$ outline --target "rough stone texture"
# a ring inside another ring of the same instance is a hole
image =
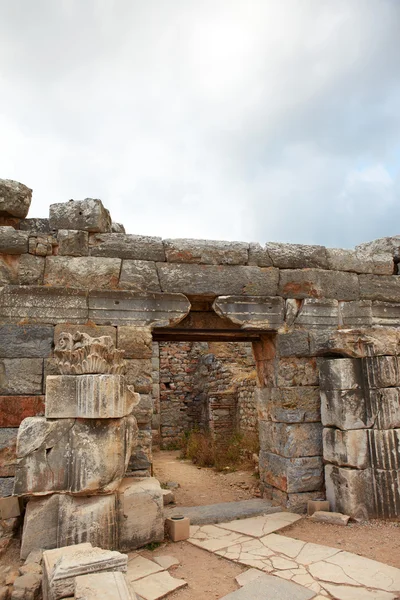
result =
[[[16,428],[0,428],[0,477],[12,477],[15,475],[16,453],[16,445],[18,429]]]
[[[124,225],[120,223],[112,222],[112,226],[111,231],[113,233],[125,234],[126,233]]]
[[[40,256],[50,256],[54,253],[57,253],[57,249],[58,244],[56,239],[52,235],[40,234],[36,234],[34,235],[30,234],[29,241],[28,245],[30,254]]]
[[[0,179],[0,216],[11,216],[23,219],[27,216],[32,198],[32,190],[26,186],[16,181],[5,179]]]
[[[0,324],[0,358],[42,358],[50,356],[52,348],[53,334],[53,327],[44,325],[28,325]]]
[[[167,239],[163,241],[167,262],[174,263],[188,263],[217,265],[221,264],[230,265],[246,265],[248,260],[248,254],[249,244],[242,242],[231,242],[204,240],[184,239]]]
[[[39,548],[46,549],[57,547],[58,512],[59,502],[59,495],[52,495],[39,498],[33,498],[27,503],[22,538],[20,555],[22,559],[26,559],[31,552]]]
[[[366,429],[343,431],[339,429],[329,428],[324,428],[323,433],[323,452],[324,460],[342,467],[348,467],[360,469],[365,469],[370,467],[370,461],[368,433]]]
[[[400,361],[398,356],[378,356],[376,357],[367,357],[361,360],[365,379],[370,389],[396,387],[400,387]]]
[[[58,362],[59,373],[67,375],[96,374],[123,374],[125,371],[125,363],[123,359],[123,352],[115,347],[111,337],[103,336],[97,338],[81,332],[74,334],[63,332],[59,335],[54,353],[54,357]]]
[[[46,386],[46,415],[47,419],[74,418],[105,419],[120,418],[126,416],[132,412],[133,407],[139,403],[141,397],[126,386],[125,377],[120,375],[105,374],[89,375],[76,376],[70,375],[51,376],[47,377]]]
[[[118,284],[121,264],[121,260],[116,258],[74,257],[55,256],[46,258],[44,281],[45,285],[74,287],[88,289],[96,289],[115,288]]]
[[[117,347],[125,352],[125,358],[143,359],[152,357],[153,350],[152,345],[152,334],[150,328],[146,328],[130,326],[121,326],[117,328],[118,334],[118,338]]]
[[[320,422],[321,418],[319,388],[315,386],[303,386],[305,387],[267,388],[256,388],[256,394],[258,410],[258,415],[260,420],[269,420],[277,422],[286,423]]]
[[[280,357],[288,357],[299,356],[305,357],[310,355],[309,340],[309,335],[307,331],[293,331],[286,333],[280,333],[277,337],[277,352]]]
[[[24,420],[20,426],[17,442],[17,465],[14,490],[17,495],[41,494],[66,491],[79,494],[110,493],[117,488],[127,468],[132,442],[135,437],[135,419],[131,417],[120,419],[105,420],[99,419],[82,420],[64,419],[49,421],[41,417],[32,417]]]
[[[39,599],[42,580],[41,575],[35,574],[25,574],[18,578],[14,581],[13,588],[11,596],[11,600],[35,600]]]
[[[267,421],[259,421],[260,441],[260,445],[264,451],[279,455],[284,457],[291,458],[322,455],[322,427],[320,423],[310,423],[294,424],[278,423]]]
[[[129,359],[125,361],[126,365],[126,380],[129,385],[133,385],[135,389],[138,393],[147,394],[151,392],[152,386],[152,364],[150,359]]]
[[[59,255],[73,256],[77,257],[82,256],[87,256],[89,253],[89,234],[85,231],[62,229],[58,231],[57,240],[59,245],[58,250]]]
[[[255,329],[276,330],[283,325],[284,319],[284,302],[282,298],[274,297],[269,298],[228,296],[221,296],[214,301],[213,308],[217,314],[223,318],[227,318],[234,323],[240,325],[244,329]]]
[[[366,520],[375,514],[374,499],[374,489],[371,469],[363,469],[363,470],[343,468],[329,464],[325,466],[325,479],[327,500],[328,498],[331,508],[335,512],[340,512],[356,519]]]
[[[13,477],[2,477],[4,478],[0,478],[0,497],[7,497],[13,495],[13,491],[14,479]]]
[[[118,491],[117,499],[119,524],[120,550],[130,550],[138,548],[145,545],[150,542],[162,541],[164,537],[163,498],[162,491],[159,483],[155,478],[138,479],[126,478],[122,483]]]
[[[140,476],[150,476],[151,472],[152,458],[152,433],[149,429],[139,429],[136,441],[132,446],[131,454],[127,470],[127,475],[139,477]],[[145,427],[149,427],[146,424]],[[141,428],[144,426],[140,425]]]
[[[271,242],[266,244],[266,248],[274,266],[283,269],[296,269],[315,268],[328,269],[326,250],[324,246],[278,243]]]
[[[20,285],[32,286],[41,285],[43,284],[44,277],[45,261],[45,257],[35,256],[29,254],[25,254],[20,256],[19,262],[18,279]]]
[[[396,304],[376,301],[377,302],[372,302],[372,323],[375,327],[375,325],[390,327],[400,327],[400,304]]]
[[[137,422],[140,425],[150,424],[152,420],[153,410],[153,401],[151,395],[142,395],[136,394],[140,398],[138,402],[131,411]]]
[[[161,292],[161,289],[155,264],[154,262],[138,260],[123,260],[121,274],[119,282],[119,288],[131,290],[137,293],[157,292]]]
[[[277,294],[279,271],[273,268],[261,268],[249,266],[226,266],[179,264],[168,264],[156,263],[162,291],[189,294],[218,295],[273,296]]]
[[[289,493],[295,493],[320,490],[323,486],[323,466],[322,457],[316,456],[296,458],[287,458],[274,454],[262,451],[261,450],[259,467],[262,480],[275,487]]]
[[[18,284],[18,275],[19,257],[11,255],[0,255],[0,285],[14,284],[12,285]]]
[[[101,200],[87,198],[82,201],[71,201],[64,203],[50,205],[50,216],[49,221],[50,225],[50,229],[59,230],[71,229],[74,230],[80,230],[92,232],[106,232],[111,231],[111,220],[109,211],[104,208]]]
[[[341,514],[342,513],[333,512],[319,511],[315,511],[311,517],[311,521],[327,523],[334,525],[346,526],[350,518],[349,516]]]
[[[353,272],[361,274],[372,273],[370,274],[389,275],[393,274],[394,265],[392,256],[389,252],[381,253],[368,252],[361,250],[353,250],[333,248],[327,248],[326,251],[327,254],[328,268],[332,270]]]
[[[40,415],[44,415],[44,396],[0,396],[0,428],[13,428],[18,427],[23,419],[28,417]]]
[[[278,387],[305,386],[314,386],[318,385],[318,372],[316,358],[293,358],[280,358],[278,365],[278,370],[277,383]]]
[[[248,265],[252,266],[267,267],[273,266],[272,261],[268,253],[267,247],[262,245],[258,243],[250,243],[249,248],[249,256]]]
[[[101,598],[107,598],[107,600],[134,600],[138,597],[129,589],[124,576],[121,572],[114,572],[108,572],[82,575],[75,578],[74,598],[77,600],[101,600]]]
[[[396,275],[389,276],[369,275],[359,275],[360,289],[360,298],[365,299],[382,301],[387,302],[398,302],[400,297],[400,278]]]
[[[90,236],[89,243],[90,256],[107,257],[117,257],[123,259],[127,259],[149,261],[165,261],[165,256],[163,244],[161,238],[155,237],[137,235],[115,233],[99,234]]]
[[[337,329],[339,320],[339,310],[338,301],[336,300],[307,298],[303,301],[298,313],[294,321],[294,324],[309,329],[319,328],[326,329],[332,328]]]
[[[47,218],[28,218],[20,221],[19,228],[24,231],[30,231],[38,233],[51,233],[49,219]]]
[[[369,407],[368,396],[361,390],[329,390],[325,391],[321,388],[321,420],[324,426],[329,427],[336,427],[343,430],[368,428],[373,426],[374,418]]]
[[[290,270],[289,269],[280,271],[280,276],[278,294],[286,298],[330,298],[344,301],[357,300],[359,297],[359,287],[358,274],[336,271],[329,271],[318,269]]]
[[[5,254],[17,254],[15,255],[26,253],[28,252],[28,241],[29,233],[22,231],[16,231],[13,227],[9,226],[0,226],[0,253]]]
[[[348,302],[344,302],[340,303],[339,308],[340,317],[339,317],[341,326],[348,328],[371,327],[373,322],[372,311],[372,302],[369,300],[358,300],[360,301]]]
[[[356,246],[356,250],[367,252],[371,254],[375,254],[388,253],[392,255],[396,259],[400,258],[400,236],[395,236],[391,237],[380,238],[373,241],[364,243]]]
[[[16,358],[7,359],[0,359],[0,394],[5,395],[38,395],[42,394],[43,382],[43,360],[35,358]]]
[[[243,586],[243,587],[221,598],[221,600],[309,600],[315,597],[315,592],[297,584],[278,577],[268,575],[264,573],[261,576]]]
[[[337,359],[319,359],[319,376],[321,388],[324,390],[354,390],[362,388],[362,367],[361,363],[358,359],[344,358],[339,358]]]
[[[64,324],[59,324],[54,327],[54,345],[57,345],[61,333],[66,333],[75,336],[79,332],[88,335],[93,338],[99,338],[105,336],[109,336],[116,347],[117,335],[117,327],[100,326],[96,326],[93,322],[86,325],[81,324],[75,325],[71,325],[68,323],[62,323]]]

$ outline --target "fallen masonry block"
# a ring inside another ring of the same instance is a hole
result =
[[[37,574],[32,574],[23,575],[15,579],[13,586],[13,590],[11,596],[12,600],[36,600],[39,598],[42,581],[42,576]]]
[[[333,512],[328,512],[320,510],[322,511],[317,511],[310,517],[312,521],[318,522],[322,522],[334,525],[347,526],[350,517],[341,513]]]
[[[163,502],[164,506],[175,502],[175,498],[173,492],[170,490],[163,489],[162,492],[163,498]]]
[[[48,550],[43,553],[44,576],[43,581],[43,600],[58,600],[74,594],[75,578],[90,573],[92,574],[106,571],[117,571],[126,572],[128,559],[127,555],[114,551],[106,550],[99,548],[94,548],[88,543],[74,545],[53,550]]]
[[[13,517],[17,517],[21,514],[19,501],[16,496],[11,496],[4,498],[0,498],[0,519],[3,520],[8,519]]]
[[[330,512],[330,506],[329,501],[325,500],[309,500],[307,503],[307,512],[308,516],[312,516],[316,511],[321,511]]]
[[[75,578],[75,592],[74,596],[75,600],[100,600],[105,598],[108,600],[136,600],[137,596],[128,586],[125,577],[120,571],[115,572],[106,572],[93,574],[83,575]]]

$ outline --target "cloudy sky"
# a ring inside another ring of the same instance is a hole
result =
[[[196,238],[313,243],[348,247],[375,238],[400,233],[400,0],[145,0],[0,0],[0,177],[18,180],[34,189],[30,216],[47,216],[50,203],[88,197],[101,198],[116,221],[123,222],[128,233]]]

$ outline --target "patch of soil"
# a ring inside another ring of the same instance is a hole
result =
[[[168,481],[173,481],[179,483],[180,487],[173,490],[176,504],[182,506],[195,506],[243,500],[258,497],[258,481],[253,474],[253,470],[245,470],[216,472],[212,468],[198,467],[188,460],[179,460],[179,451],[158,451],[153,454],[153,465],[154,475],[163,485]]]
[[[400,568],[400,522],[373,520],[361,523],[349,523],[346,527],[322,523],[315,523],[307,517],[284,530],[281,534],[288,537],[333,547],[360,555],[395,567]]]
[[[164,545],[153,552],[145,551],[140,554],[151,560],[157,556],[166,555],[174,556],[182,564],[168,570],[173,577],[184,579],[189,585],[167,597],[176,600],[194,600],[217,599],[240,588],[234,578],[248,568],[237,564],[185,542],[177,542]]]

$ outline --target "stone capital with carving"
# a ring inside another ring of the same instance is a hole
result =
[[[97,374],[125,374],[124,350],[116,349],[110,336],[92,337],[85,333],[78,332],[74,334],[62,332],[59,337],[55,350],[54,355],[57,361],[57,365],[60,373],[66,375]]]

